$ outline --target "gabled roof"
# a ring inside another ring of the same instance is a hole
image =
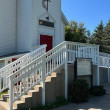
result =
[[[69,22],[63,12],[61,10],[61,14],[62,20],[63,21],[65,25],[69,25]]]

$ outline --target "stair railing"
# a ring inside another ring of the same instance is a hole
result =
[[[12,110],[13,104],[16,100],[20,99],[20,97],[27,93],[29,90],[33,89],[34,86],[40,84],[38,83],[42,82],[42,87],[43,91],[42,89],[43,94],[45,94],[45,81],[46,77],[50,75],[50,74],[56,70],[61,66],[64,64],[65,64],[66,55],[65,53],[67,49],[66,48],[66,43],[64,42],[62,43],[43,55],[37,59],[33,61],[18,71],[10,76],[9,75],[10,83],[10,110]],[[45,103],[45,95],[43,95],[42,98],[43,98],[43,102],[41,103]]]
[[[65,64],[68,61],[69,63],[70,61],[69,57],[73,58],[72,57],[74,56],[75,58],[79,57],[83,57],[79,55],[79,49],[82,49],[82,47],[89,47],[85,49],[88,49],[89,51],[85,50],[91,55],[92,59],[97,57],[99,52],[98,50],[99,46],[91,45],[79,43],[69,42],[63,42],[48,52],[44,54],[40,57],[31,62],[24,67],[20,69],[20,70],[9,76],[10,82],[10,110],[12,110],[13,104],[13,103],[19,99],[30,90],[33,89],[34,86],[40,84],[42,81],[42,103],[44,106],[45,102],[45,81],[46,77],[50,75],[51,73],[56,71],[58,68],[64,64],[66,69],[65,69],[67,74],[67,64]],[[90,52],[93,48],[94,49],[94,53]],[[83,55],[84,53],[86,51],[83,51]],[[66,80],[65,83],[67,80],[66,78]],[[72,62],[73,64],[73,61]]]
[[[108,71],[108,82],[110,82],[110,54],[104,53],[100,53],[99,60],[100,61],[99,65],[100,63],[99,67],[106,68]]]
[[[25,55],[13,62],[0,69],[0,92],[4,91],[4,90],[9,88],[9,79],[5,78],[7,77],[12,74],[13,74],[18,71],[22,68],[26,66],[28,64],[34,60],[38,58],[46,52],[46,45],[43,45],[41,46],[35,50]]]
[[[74,63],[76,58],[92,58],[92,62],[95,64],[97,64],[98,60],[97,62],[97,58],[99,51],[98,52],[99,46],[97,45],[89,44],[85,43],[71,42],[67,42],[68,54],[69,58],[68,56],[68,63]]]
[[[108,68],[109,67],[110,69],[110,54],[104,53],[100,53],[100,67],[103,67]]]

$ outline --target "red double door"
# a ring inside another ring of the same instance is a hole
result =
[[[40,45],[47,44],[46,52],[47,51],[48,51],[52,49],[53,41],[52,37],[53,38],[52,36],[44,35],[40,35]]]

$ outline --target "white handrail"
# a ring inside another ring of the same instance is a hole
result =
[[[99,62],[100,66],[101,67],[110,68],[110,54],[104,53],[100,53],[100,64]]]
[[[18,71],[22,68],[26,66],[28,64],[34,60],[38,58],[46,52],[46,45],[43,45],[41,46],[35,50],[25,55],[13,62],[0,69],[0,92],[4,91],[5,89],[9,88],[9,80],[5,77],[7,77],[12,74]]]
[[[95,64],[97,64],[97,60],[98,50],[99,46],[97,45],[88,44],[82,43],[71,42],[67,42],[68,52],[69,58],[68,56],[69,60],[68,58],[68,63],[73,63],[74,62],[76,58],[80,57],[81,58],[92,58],[92,62]]]
[[[51,74],[51,73],[57,69],[62,65],[65,63],[65,55],[66,47],[66,43],[64,42],[48,52],[42,55],[42,56],[35,60],[30,63],[17,72],[13,74],[10,77],[9,75],[10,79],[10,92],[11,90],[10,95],[10,110],[12,109],[12,106],[15,101],[19,99],[22,95],[26,94],[27,91],[31,90],[34,86],[38,84],[42,81],[43,83],[43,88],[45,85],[45,78]],[[45,92],[44,90],[41,91]]]
[[[104,53],[100,53],[99,60],[99,67],[102,67],[107,69],[108,71],[108,82],[110,82],[110,54]]]
[[[42,91],[44,95],[43,97],[42,95],[43,101],[42,103],[44,104],[45,96],[45,78],[48,76],[57,69],[68,61],[70,61],[67,56],[69,56],[71,51],[72,54],[70,54],[75,56],[75,58],[79,56],[81,57],[83,57],[79,55],[79,49],[81,49],[83,47],[87,47],[87,49],[94,49],[94,56],[93,53],[89,51],[89,53],[92,59],[94,59],[98,53],[98,46],[94,45],[93,46],[86,44],[70,42],[63,42],[48,52],[44,54],[40,57],[31,62],[24,67],[23,67],[18,71],[13,74],[12,73],[9,77],[10,81],[10,110],[12,110],[13,104],[16,100],[20,99],[20,97],[27,93],[30,90],[36,85],[42,82]]]

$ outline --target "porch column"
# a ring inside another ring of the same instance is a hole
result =
[[[107,60],[108,64],[107,62],[108,70],[108,82],[110,82],[110,72],[109,74],[110,70],[109,72],[110,67],[109,69],[110,65],[109,64],[109,53],[107,57]]]
[[[65,48],[66,46],[65,53],[65,98],[67,101],[68,97],[68,63],[67,65],[68,61],[68,56],[67,43],[64,45],[66,45]]]
[[[97,46],[97,85],[100,85],[100,79],[99,66],[99,60],[100,62],[99,55],[99,46]]]
[[[46,66],[45,61],[45,57],[46,59],[45,54],[42,59],[43,64],[42,65],[42,104],[44,107],[45,103],[45,80],[46,68],[45,69]]]

